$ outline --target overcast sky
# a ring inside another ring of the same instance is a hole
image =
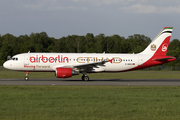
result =
[[[180,39],[180,4],[180,0],[0,0],[0,34],[4,36],[7,32],[16,36],[34,33],[39,33],[43,31],[47,33],[49,37],[60,38],[64,36],[73,35],[85,35],[88,33],[93,33],[95,36],[101,33],[105,34],[105,36],[111,36],[115,34],[126,37],[126,38],[130,35],[138,34],[142,34],[151,38],[153,40],[163,27],[174,27],[172,39]]]

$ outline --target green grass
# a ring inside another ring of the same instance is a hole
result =
[[[146,87],[124,86],[0,86],[0,120],[61,120],[59,119],[66,120],[176,120],[180,119],[180,87]]]
[[[123,79],[180,79],[180,71],[143,71],[139,70],[137,71],[124,72],[116,73],[102,73],[86,74],[88,75],[90,79]],[[0,78],[24,78],[25,76],[25,72],[19,72],[15,71],[7,70],[3,68],[0,68]],[[54,72],[53,73],[47,72],[30,72],[29,75],[30,78],[56,78]],[[72,78],[77,78],[81,79],[82,74],[76,76],[72,76]]]

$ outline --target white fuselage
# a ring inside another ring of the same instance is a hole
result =
[[[150,55],[134,54],[104,54],[90,53],[92,54],[83,53],[77,54],[79,53],[24,53],[13,56],[13,60],[9,60],[3,65],[7,68],[14,70],[23,71],[30,71],[34,72],[39,71],[55,71],[57,67],[62,67],[71,66],[73,69],[73,66],[77,65],[100,62],[102,61],[106,61],[112,59],[113,59],[112,63],[108,62],[103,65],[99,65],[98,67],[94,67],[93,69],[89,71],[87,69],[87,72],[119,72],[129,70],[141,65],[145,62],[151,57]]]

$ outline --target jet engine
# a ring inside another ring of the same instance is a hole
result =
[[[79,71],[77,71],[71,68],[56,68],[56,71],[55,76],[58,78],[66,78],[70,77],[74,75],[79,75]]]

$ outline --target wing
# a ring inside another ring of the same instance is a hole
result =
[[[54,70],[58,67],[69,68],[73,68],[77,69],[81,71],[85,71],[92,70],[96,68],[99,68],[99,66],[106,66],[104,64],[108,62],[111,62],[112,64],[113,59],[106,61],[95,62],[91,63],[81,63],[73,65],[63,65],[65,66],[60,65],[62,66],[56,65],[52,67]],[[99,69],[98,71],[103,71],[103,69]]]
[[[105,61],[96,62],[90,63],[85,63],[73,65],[74,68],[83,69],[88,70],[86,69],[98,68],[98,66],[106,66],[104,64],[108,62],[112,63],[112,62],[114,58],[113,59]]]
[[[94,68],[100,68],[97,66],[106,66],[104,64],[110,61],[102,61],[100,62],[89,63],[77,64],[78,65],[73,65],[73,68],[76,68],[80,70],[80,71],[84,71],[91,70]],[[102,69],[102,71],[103,71],[103,70]]]

